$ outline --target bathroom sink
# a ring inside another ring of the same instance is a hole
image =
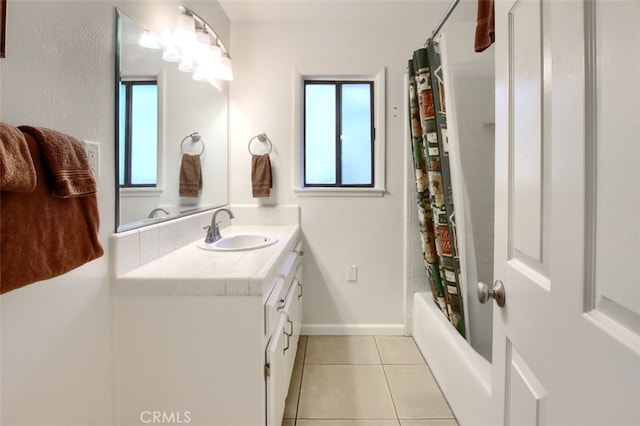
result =
[[[230,251],[253,250],[270,246],[278,242],[278,239],[265,234],[253,233],[242,233],[223,236],[220,240],[212,243],[198,242],[197,245],[200,249],[215,251]]]

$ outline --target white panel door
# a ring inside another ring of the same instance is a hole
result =
[[[640,421],[640,97],[640,1],[525,0],[500,0],[496,1],[496,168],[495,277],[504,284],[506,299],[504,307],[494,309],[493,354],[493,409],[495,425],[637,425]]]

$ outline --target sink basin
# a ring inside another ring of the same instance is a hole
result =
[[[205,250],[220,251],[230,251],[253,250],[270,246],[278,242],[278,239],[264,234],[254,233],[244,233],[240,234],[236,234],[223,236],[221,239],[213,243],[207,243],[201,242],[197,243],[198,247]]]

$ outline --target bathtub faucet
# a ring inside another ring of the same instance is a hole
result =
[[[203,228],[207,231],[206,237],[204,243],[212,243],[217,241],[221,239],[219,227],[220,222],[216,222],[216,218],[218,214],[222,211],[226,212],[232,220],[235,217],[232,211],[225,208],[221,208],[214,212],[213,217],[212,215],[211,225]]]

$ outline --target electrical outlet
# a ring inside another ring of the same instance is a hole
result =
[[[100,160],[99,156],[100,150],[100,145],[98,142],[88,141],[83,141],[84,148],[86,152],[88,159],[90,168],[95,179],[98,179],[100,170],[99,169]]]

